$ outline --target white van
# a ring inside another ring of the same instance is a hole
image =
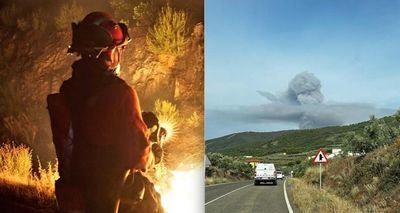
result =
[[[259,163],[256,168],[255,173],[254,185],[258,185],[262,182],[271,182],[275,185],[277,185],[277,175],[274,164],[270,163]]]

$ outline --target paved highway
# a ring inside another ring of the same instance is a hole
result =
[[[288,213],[291,207],[295,213],[297,210],[293,208],[292,199],[287,191],[289,206],[287,204],[284,193],[284,181],[279,180],[277,185],[263,184],[258,186],[254,186],[253,181],[247,181],[234,183],[206,186],[205,197],[205,213],[254,213],[259,213]],[[286,190],[288,190],[288,183],[286,183]]]

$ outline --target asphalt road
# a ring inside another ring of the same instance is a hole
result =
[[[226,184],[207,186],[205,192],[205,212],[208,213],[226,213],[224,212],[233,213],[269,213],[267,212],[276,213],[288,213],[289,211],[285,200],[284,191],[284,181],[279,180],[278,185],[264,184],[258,186],[254,186],[253,181],[249,181]],[[293,205],[288,191],[289,201],[292,207],[293,208]],[[286,183],[287,191],[288,189],[288,183]],[[294,213],[298,210],[293,209]]]

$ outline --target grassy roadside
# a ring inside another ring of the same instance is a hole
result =
[[[250,179],[242,178],[226,177],[206,177],[205,180],[205,185],[211,185],[223,183],[232,183],[236,182],[249,180]]]
[[[308,184],[302,180],[296,178],[292,178],[288,180],[292,187],[290,191],[288,192],[292,194],[294,201],[294,203],[300,212],[336,212],[352,212],[356,213],[361,212],[358,208],[351,203],[323,189],[321,190],[313,186]]]

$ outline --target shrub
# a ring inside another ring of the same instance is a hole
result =
[[[254,170],[253,169],[250,164],[249,164],[245,162],[240,159],[228,156],[225,156],[219,153],[209,153],[208,156],[212,166],[215,167],[225,170],[226,172],[235,173],[241,176],[248,177],[248,179],[252,175]]]
[[[66,29],[70,27],[71,22],[77,22],[81,20],[83,18],[84,14],[83,8],[79,5],[73,0],[69,0],[61,6],[58,16],[55,17],[56,28],[60,30],[62,30]]]
[[[152,15],[154,12],[153,8],[150,2],[140,2],[138,5],[133,8],[133,17],[132,17],[135,22],[136,26],[148,26],[153,20]]]
[[[31,157],[32,159],[32,153],[30,149],[26,146],[22,145],[17,146],[14,144],[4,143],[0,148],[0,173],[2,178],[7,177],[13,180],[27,181],[31,174],[32,168]]]
[[[11,198],[18,200],[19,205],[24,206],[33,206],[45,209],[55,209],[54,190],[54,181],[59,177],[57,171],[57,163],[53,164],[49,163],[47,168],[43,168],[39,165],[39,171],[35,174],[32,173],[32,150],[26,146],[22,145],[17,146],[12,143],[6,143],[0,146],[0,196]]]
[[[185,45],[187,41],[186,37],[188,33],[187,27],[187,23],[188,15],[183,11],[178,11],[168,6],[162,8],[157,20],[154,26],[150,29],[146,39],[148,50],[156,54],[162,54],[174,56],[179,56],[183,54]]]
[[[43,168],[40,162],[39,157],[38,159],[38,172],[36,176],[34,176],[34,177],[37,182],[37,186],[40,187],[44,187],[53,188],[54,186],[55,181],[59,178],[58,169],[58,161],[57,161],[53,164],[50,162],[49,161],[46,168]]]
[[[304,174],[303,179],[309,184],[319,185],[320,179],[320,175],[319,166],[314,166],[306,169]],[[324,177],[325,174],[325,169],[323,167],[322,172]]]
[[[39,166],[37,175],[32,173],[32,152],[30,148],[24,145],[18,145],[18,146],[13,143],[5,143],[0,146],[0,177],[7,180],[14,181],[25,184],[33,184],[37,187],[54,189],[54,181],[59,178],[58,171],[57,173],[58,163],[51,164],[49,161],[46,168],[42,168],[39,158],[38,159]]]
[[[397,140],[393,145],[385,145],[371,152],[359,157],[342,157],[333,159],[329,164],[323,184],[329,186],[330,190],[334,191],[338,195],[350,200],[362,207],[364,212],[370,212],[371,208],[375,212],[390,212],[399,208],[399,197],[392,196],[398,193],[400,189],[399,185],[400,181],[400,140]]]
[[[394,140],[399,135],[398,122],[398,118],[399,116],[398,113],[394,115],[395,126],[391,126],[386,123],[384,119],[378,119],[374,117],[376,116],[371,116],[368,125],[365,126],[361,136],[353,132],[349,133],[344,137],[343,142],[345,147],[345,151],[358,153],[363,155],[367,153],[371,152],[379,147],[386,145],[392,144]]]
[[[294,176],[298,177],[302,177],[305,173],[307,168],[311,167],[313,164],[311,160],[307,159],[303,160],[305,161],[300,161],[300,163],[297,159],[296,164],[293,169],[294,173]]]
[[[125,0],[111,0],[110,3],[110,5],[114,12],[115,16],[119,18],[119,21],[121,21],[129,25],[130,22],[132,17],[132,13],[133,7],[132,2]]]

